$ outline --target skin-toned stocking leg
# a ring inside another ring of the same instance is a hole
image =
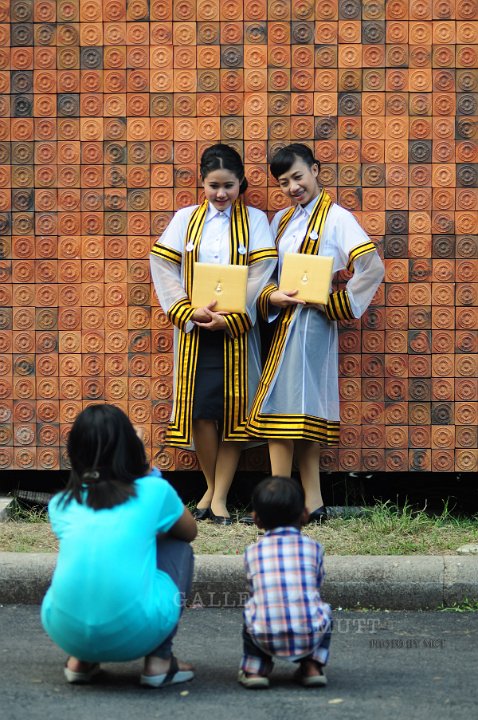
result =
[[[292,440],[284,439],[269,439],[269,450],[271,466],[271,471],[272,475],[276,476],[291,477],[292,465],[294,449],[294,443]]]
[[[228,493],[233,480],[242,449],[243,443],[223,441],[220,445],[217,458],[213,496],[211,504],[211,508],[214,514],[220,516],[229,517],[229,513],[226,506]]]
[[[296,444],[296,452],[301,481],[304,489],[307,509],[311,512],[324,505],[321,493],[319,464],[320,446],[316,443],[305,440],[299,440]]]
[[[215,421],[198,419],[193,421],[193,437],[196,454],[207,484],[207,489],[204,495],[198,502],[198,508],[202,509],[210,506],[214,492],[215,474],[219,443],[217,425]]]

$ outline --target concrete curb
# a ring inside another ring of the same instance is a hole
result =
[[[11,498],[7,497],[8,498],[0,497],[0,522],[5,522],[8,518],[8,509],[11,502]]]
[[[465,602],[478,602],[478,558],[462,556],[327,556],[325,563],[327,575],[322,594],[323,598],[334,607],[403,610],[431,609]],[[190,600],[192,604],[205,607],[241,607],[247,598],[247,589],[242,556],[200,555],[196,557],[195,576]],[[56,561],[56,554],[24,553],[0,553],[0,604],[39,604],[49,586]]]

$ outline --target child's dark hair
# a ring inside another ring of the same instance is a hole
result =
[[[233,148],[225,144],[219,143],[206,149],[201,156],[200,165],[200,171],[201,179],[204,180],[209,173],[215,170],[222,169],[232,172],[240,182],[240,186],[239,190],[240,194],[244,193],[247,189],[248,183],[245,177],[245,171],[243,162],[238,152]]]
[[[112,405],[102,404],[89,406],[78,415],[68,437],[67,448],[72,468],[63,499],[65,506],[74,498],[78,503],[84,503],[95,510],[110,508],[123,503],[131,497],[136,495],[134,481],[148,473],[148,466],[144,446],[137,435],[129,419],[123,411]]]
[[[297,159],[301,159],[311,168],[315,163],[320,170],[320,162],[316,160],[312,152],[309,147],[301,143],[293,143],[279,150],[272,159],[270,166],[270,172],[276,180],[282,175],[290,170],[291,167]]]
[[[279,476],[272,476],[260,482],[254,489],[252,496],[252,506],[266,531],[276,527],[298,525],[305,506],[305,497],[303,487],[292,478]]]

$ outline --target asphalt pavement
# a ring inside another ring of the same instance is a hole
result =
[[[284,662],[277,664],[272,675],[271,689],[264,691],[247,691],[237,684],[236,677],[240,653],[241,609],[192,608],[185,611],[175,646],[177,657],[195,663],[197,674],[192,682],[160,690],[142,689],[138,683],[141,663],[105,664],[103,673],[89,687],[71,686],[64,681],[62,667],[66,656],[54,646],[41,628],[38,605],[0,606],[0,717],[5,720],[151,720],[158,718],[177,720],[272,720],[297,720],[299,713],[307,717],[347,720],[468,720],[476,715],[478,696],[476,669],[478,662],[478,613],[386,611],[349,612],[334,610],[335,625],[328,670],[329,686],[319,689],[304,689],[294,684],[292,677],[294,666]]]

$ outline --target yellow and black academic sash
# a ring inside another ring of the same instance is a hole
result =
[[[271,349],[263,370],[258,390],[255,397],[249,418],[247,427],[250,434],[263,437],[292,437],[296,436],[319,441],[329,444],[334,444],[338,441],[339,423],[302,415],[266,415],[261,412],[263,404],[272,380],[278,369],[296,306],[290,306],[280,315],[271,345]],[[332,203],[331,199],[326,191],[322,190],[312,210],[304,237],[299,249],[299,253],[318,254],[321,239],[326,219]],[[279,223],[276,238],[276,244],[278,244],[294,214],[295,206],[285,212]]]
[[[251,328],[251,323],[247,313],[229,313],[225,318],[229,333],[224,333],[224,386],[225,390],[224,419],[224,437],[231,440],[249,439],[245,430],[248,408],[248,332]],[[249,258],[249,241],[250,233],[249,218],[247,208],[242,200],[238,199],[232,207],[230,241],[230,264],[247,265]]]
[[[248,437],[244,430],[248,405],[247,360],[247,332],[250,328],[250,321],[245,313],[230,313],[226,318],[229,334],[224,333],[224,437],[228,439],[244,439]],[[199,339],[199,328],[195,327],[190,333],[180,332],[177,353],[177,360],[174,413],[167,431],[166,440],[170,445],[185,446],[192,444],[192,414]],[[186,233],[183,256],[184,270],[184,285],[188,297],[176,303],[178,313],[182,311],[188,320],[192,313],[189,299],[192,292],[194,269],[194,263],[198,261],[201,238],[209,203],[205,200],[191,215]],[[232,206],[230,224],[230,248],[229,259],[231,264],[248,265],[250,227],[248,210],[240,197]]]

